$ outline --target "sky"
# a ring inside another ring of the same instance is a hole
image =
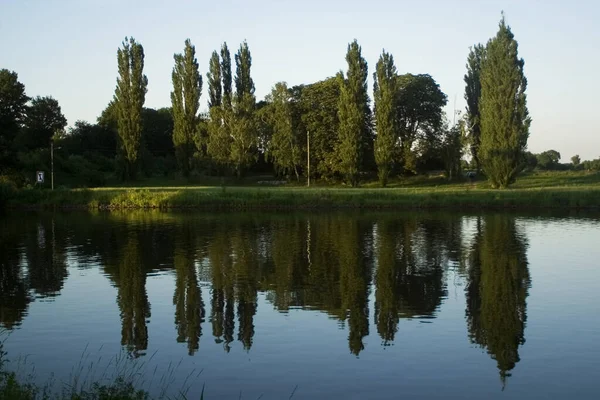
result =
[[[347,68],[345,58],[348,43],[357,38],[369,66],[370,88],[374,67],[383,49],[393,54],[399,73],[429,73],[448,96],[447,114],[452,117],[454,109],[465,110],[463,75],[470,45],[485,42],[496,34],[502,10],[519,43],[519,54],[525,61],[525,71],[528,81],[528,105],[532,121],[528,150],[536,153],[549,149],[560,151],[564,163],[577,153],[584,159],[600,158],[600,78],[600,0],[368,0],[252,0],[180,1],[134,0],[0,0],[0,67],[17,72],[29,96],[51,96],[58,100],[70,126],[77,120],[94,121],[112,98],[116,84],[117,68],[116,53],[125,36],[132,36],[143,45],[145,53],[145,73],[149,80],[145,106],[156,108],[170,105],[171,77],[174,53],[182,52],[186,37],[195,45],[201,73],[205,78],[211,53],[226,41],[233,55],[243,40],[247,40],[252,54],[252,72],[258,101],[280,80],[291,86],[316,82]],[[207,92],[205,82],[200,108],[206,110]]]

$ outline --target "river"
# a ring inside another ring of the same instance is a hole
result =
[[[185,390],[190,398],[198,398],[204,386],[205,398],[282,399],[365,399],[468,399],[597,398],[600,352],[600,218],[596,215],[555,216],[551,215],[422,213],[214,213],[138,211],[134,212],[13,212],[0,218],[0,327],[11,367],[41,383],[108,381],[119,371],[135,375],[136,383],[155,396]]]

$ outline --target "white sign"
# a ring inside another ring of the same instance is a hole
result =
[[[37,183],[44,183],[44,171],[37,171],[36,175],[37,177]]]

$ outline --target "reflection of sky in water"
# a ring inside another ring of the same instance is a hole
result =
[[[512,398],[563,398],[567,397],[592,398],[595,392],[600,329],[600,295],[597,289],[600,273],[598,262],[600,255],[598,222],[593,220],[517,218],[516,227],[528,242],[527,258],[531,283],[527,299],[526,343],[518,348],[520,358],[503,392],[495,360],[476,344],[470,343],[465,318],[465,275],[454,264],[444,271],[445,297],[432,318],[400,319],[394,341],[385,347],[375,324],[375,298],[374,271],[369,291],[368,308],[369,334],[363,338],[364,348],[357,358],[348,349],[348,320],[342,322],[322,311],[293,308],[284,313],[277,311],[271,301],[272,293],[259,292],[251,350],[246,352],[238,338],[239,321],[236,314],[234,339],[227,354],[213,336],[210,319],[211,287],[206,278],[210,276],[206,260],[197,264],[203,300],[206,309],[198,353],[188,357],[187,343],[176,343],[177,332],[174,322],[175,270],[163,270],[147,275],[146,290],[151,309],[148,327],[148,348],[138,362],[146,363],[145,388],[160,387],[160,379],[174,369],[172,388],[179,389],[187,378],[191,399],[198,395],[204,382],[208,398],[238,398],[241,390],[243,398],[287,398],[297,386],[295,398],[499,398],[508,395]],[[83,364],[104,364],[120,351],[121,313],[116,301],[118,291],[100,271],[97,258],[79,259],[73,246],[67,253],[68,276],[59,295],[31,302],[22,323],[8,338],[7,349],[12,359],[19,355],[28,357],[26,365],[35,365],[36,372],[42,381],[51,374],[66,380],[83,357]],[[476,218],[466,216],[462,221],[461,245],[469,248],[476,228]],[[259,230],[259,253],[267,253],[266,240]],[[377,227],[372,244],[378,245]]]

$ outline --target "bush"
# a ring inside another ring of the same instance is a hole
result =
[[[71,174],[79,178],[87,186],[93,187],[100,186],[104,186],[106,183],[106,176],[101,172],[99,167],[82,156],[76,155],[70,155],[64,166]]]

